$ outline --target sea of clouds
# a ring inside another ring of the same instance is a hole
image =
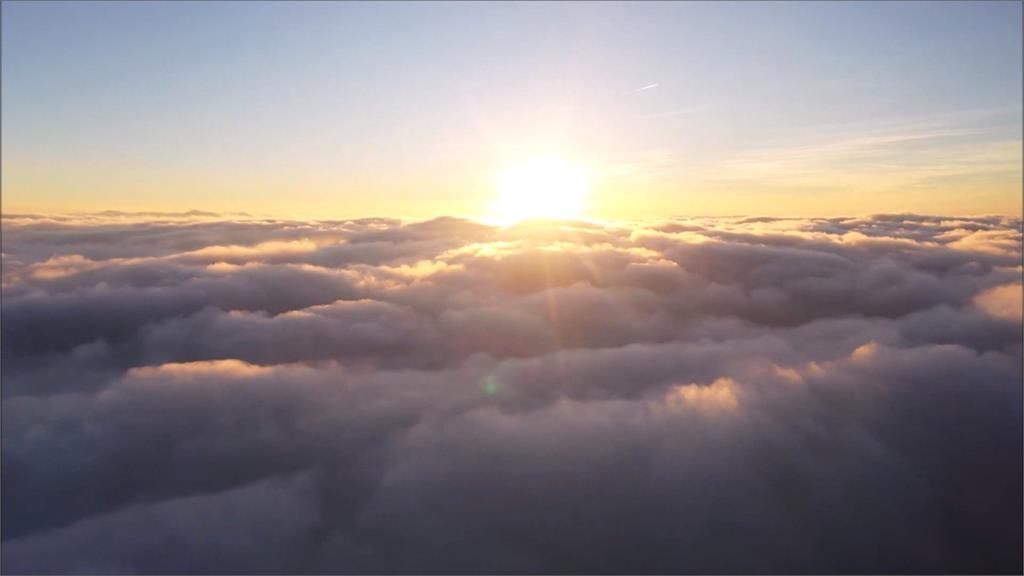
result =
[[[412,223],[388,219],[285,221],[238,216],[105,213],[71,217],[8,215],[3,218],[2,387],[2,562],[3,572],[413,572],[1019,572],[1022,568],[1022,419],[1021,220],[1001,217],[939,218],[904,214],[822,219],[671,219],[624,223],[534,222],[504,229],[452,217]]]

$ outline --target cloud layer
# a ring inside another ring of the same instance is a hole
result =
[[[6,572],[77,572],[1021,572],[1022,505],[1021,220],[1001,218],[941,218],[902,214],[850,219],[684,219],[608,224],[539,222],[503,229],[451,218],[411,223],[385,219],[307,222],[107,213],[80,217],[5,216],[3,225],[2,569]]]

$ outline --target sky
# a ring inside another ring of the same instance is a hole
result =
[[[539,155],[565,158],[585,168],[589,181],[588,214],[599,217],[642,217],[681,214],[773,214],[828,215],[886,211],[1020,214],[1021,176],[1021,3],[501,3],[168,3],[3,3],[3,200],[6,210],[58,211],[203,209],[303,216],[397,216],[478,215],[493,198],[494,174],[507,165]]]

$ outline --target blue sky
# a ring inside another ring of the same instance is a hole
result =
[[[596,208],[627,213],[623,190],[652,211],[723,211],[752,199],[812,212],[858,211],[850,195],[863,192],[875,208],[914,209],[930,195],[940,195],[939,208],[967,210],[970,202],[996,210],[1018,205],[1021,119],[1021,3],[369,3],[34,3],[3,3],[3,125],[5,205],[46,209],[93,207],[136,208],[199,206],[280,211],[282,187],[291,190],[288,205],[333,212],[470,212],[485,200],[491,175],[502,165],[533,153],[555,153],[582,161],[592,173]]]

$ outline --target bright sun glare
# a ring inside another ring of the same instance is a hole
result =
[[[584,170],[579,166],[560,158],[538,157],[515,164],[497,173],[494,182],[497,198],[490,211],[487,220],[506,225],[533,218],[573,219],[582,217],[584,210],[584,202],[588,189],[588,182]]]

